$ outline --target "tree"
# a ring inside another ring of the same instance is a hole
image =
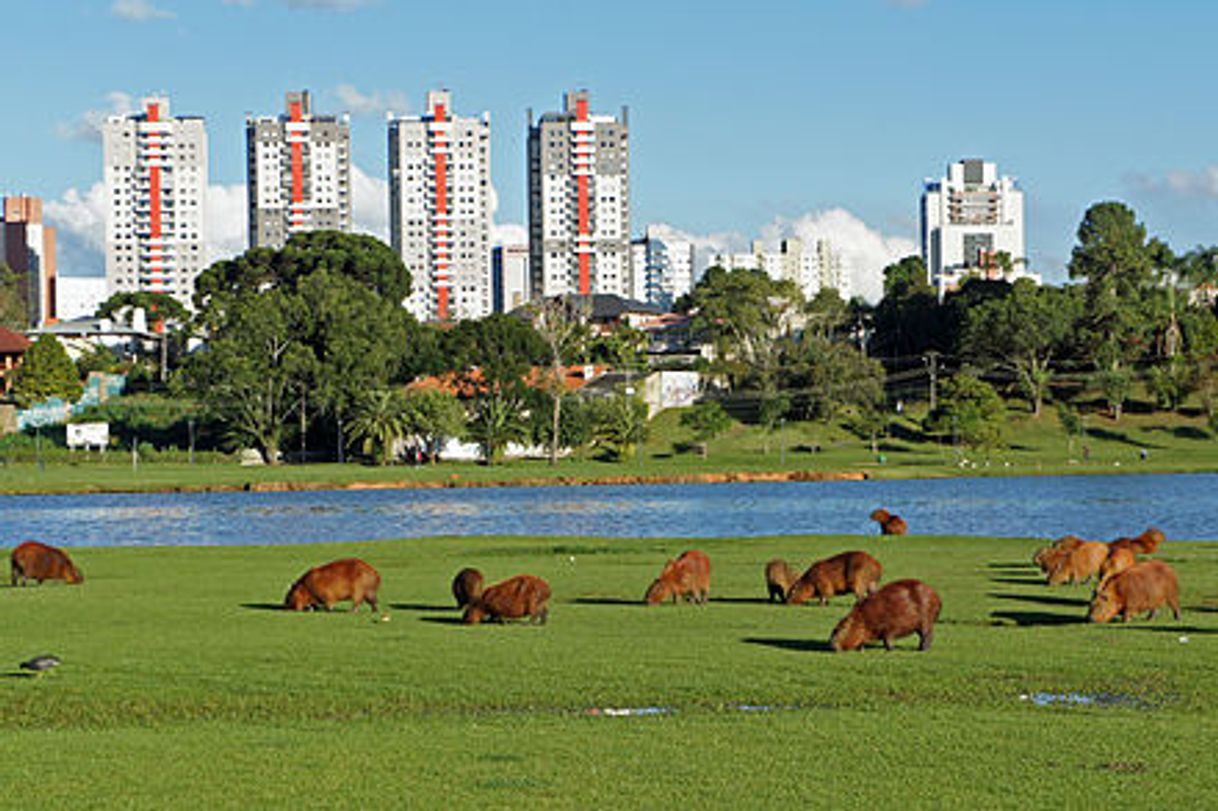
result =
[[[0,260],[0,326],[19,332],[28,328],[31,321],[25,295],[25,291],[20,275]]]
[[[456,397],[445,392],[433,389],[421,389],[406,393],[405,404],[409,431],[421,439],[431,463],[436,463],[440,452],[449,439],[460,437],[464,433],[467,419],[466,411]]]
[[[946,381],[937,408],[927,416],[925,426],[929,432],[957,437],[967,446],[977,448],[988,448],[1001,446],[1006,418],[1006,409],[1000,397],[991,385],[971,375],[959,374]]]
[[[848,408],[876,408],[883,400],[884,370],[882,365],[848,344],[836,343],[807,335],[800,346],[797,359],[791,370],[790,384],[794,394],[795,409],[804,419],[818,419],[829,422]]]
[[[628,459],[638,443],[645,441],[647,434],[647,405],[640,397],[619,392],[611,396],[596,400],[593,412],[593,436],[598,445],[605,449],[610,458],[619,462]]]
[[[1102,372],[1101,382],[1114,418],[1119,420],[1131,386],[1129,375],[1123,367],[1144,351],[1148,322],[1141,311],[1144,291],[1151,285],[1157,249],[1148,242],[1145,227],[1137,222],[1134,212],[1122,203],[1106,202],[1090,206],[1078,228],[1078,243],[1072,252],[1069,268],[1071,278],[1085,278],[1083,318],[1084,334],[1097,367]]]
[[[916,295],[934,294],[934,288],[930,285],[929,272],[921,256],[911,255],[885,267],[883,271],[884,283],[884,297],[905,298]]]
[[[920,257],[910,256],[884,268],[884,296],[873,312],[872,354],[885,358],[894,359],[920,355],[929,350],[948,352],[952,343],[950,331],[945,328],[946,311],[940,306],[934,289],[930,286],[926,266]]]
[[[1004,297],[986,300],[966,311],[959,352],[967,359],[983,368],[994,368],[1008,371],[1014,375],[1035,416],[1040,417],[1042,403],[1052,378],[1051,361],[1067,350],[1082,303],[1071,290],[1037,285],[1030,279],[1019,279]]]
[[[702,458],[707,458],[708,452],[708,443],[729,430],[734,421],[718,402],[710,401],[704,401],[695,405],[680,416],[680,424],[693,432],[694,438],[699,445]]]
[[[1059,401],[1057,405],[1057,413],[1059,422],[1067,437],[1068,451],[1068,457],[1073,457],[1075,440],[1084,434],[1084,424],[1083,419],[1077,409],[1068,403]]]
[[[557,465],[560,436],[561,409],[566,391],[564,365],[580,355],[589,338],[586,322],[587,307],[574,297],[556,297],[543,300],[532,306],[533,326],[545,345],[548,353],[549,367],[545,387],[549,394],[551,403],[551,429],[549,433],[549,464]]]
[[[869,440],[872,456],[878,456],[878,437],[887,430],[889,422],[888,414],[878,405],[861,407],[852,417],[849,422],[850,430],[860,437]]]
[[[835,339],[837,335],[851,320],[850,306],[835,288],[821,288],[807,304],[805,310],[807,321],[806,330],[817,337],[829,340]]]
[[[473,414],[466,433],[480,446],[485,464],[494,465],[501,461],[504,449],[510,442],[523,440],[526,434],[526,426],[521,414],[523,401],[518,395],[502,390],[498,392],[479,397],[475,402]]]
[[[391,389],[373,389],[365,392],[356,399],[350,427],[351,439],[360,442],[363,454],[374,457],[377,464],[383,466],[391,462],[396,444],[408,433],[409,427],[407,411],[404,399],[400,393]]]
[[[50,335],[41,335],[27,350],[22,361],[13,374],[12,396],[19,406],[24,408],[52,397],[57,397],[69,402],[77,401],[83,393],[83,387],[75,365],[58,339]]]
[[[593,405],[588,401],[574,394],[565,394],[561,407],[561,418],[558,428],[558,446],[578,453],[589,445],[593,438]],[[552,406],[549,392],[531,388],[528,403],[530,441],[537,445],[549,447],[553,440]]]
[[[763,395],[759,404],[758,417],[765,434],[764,452],[768,455],[769,443],[769,436],[774,433],[791,409],[792,402],[790,396],[785,393],[768,393]]]

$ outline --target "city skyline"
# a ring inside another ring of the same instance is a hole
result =
[[[352,114],[352,176],[355,228],[388,238],[385,111],[416,114],[425,91],[444,86],[495,120],[493,172],[498,234],[523,238],[526,211],[525,110],[549,109],[562,91],[587,87],[602,110],[631,107],[631,236],[661,222],[690,236],[701,247],[741,250],[756,233],[767,239],[827,235],[866,262],[917,251],[917,206],[921,183],[963,157],[998,162],[1026,191],[1029,268],[1059,283],[1082,211],[1099,199],[1123,199],[1178,251],[1213,241],[1218,204],[1213,112],[1199,104],[1214,63],[1204,36],[1218,20],[1218,10],[1185,1],[1153,7],[1131,2],[1056,4],[1045,2],[972,4],[947,0],[798,4],[673,3],[658,7],[624,1],[606,19],[540,2],[514,9],[474,2],[459,22],[460,50],[411,34],[441,24],[439,11],[386,2],[303,0],[211,1],[127,0],[120,2],[66,2],[16,8],[7,17],[9,58],[38,67],[30,81],[7,85],[3,98],[23,123],[0,134],[0,192],[43,197],[48,219],[60,228],[62,273],[100,272],[98,187],[101,165],[96,125],[107,113],[128,111],[143,96],[165,91],[181,114],[206,116],[211,144],[209,210],[224,210],[224,221],[209,216],[210,251],[238,252],[246,247],[243,118],[275,110],[286,90],[310,89],[320,110]],[[172,56],[148,71],[143,44],[152,39]],[[581,42],[570,35],[591,25],[597,36]]]

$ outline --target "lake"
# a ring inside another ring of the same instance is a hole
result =
[[[1167,475],[1113,475],[846,482],[808,482],[453,489],[439,490],[355,490],[255,493],[104,494],[0,497],[0,516],[9,545],[30,537],[61,546],[227,545],[304,543],[450,535],[516,534],[550,536],[712,537],[812,534],[871,534],[877,531],[867,515],[879,505],[906,518],[912,534],[1057,537],[1070,533],[1097,540],[1137,534],[1150,525],[1160,527],[1170,539],[1217,540],[1218,474],[1175,474]]]

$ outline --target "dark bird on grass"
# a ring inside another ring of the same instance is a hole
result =
[[[46,672],[58,666],[62,663],[58,657],[51,655],[42,655],[20,663],[19,668],[26,670],[33,671],[36,676],[41,676]]]

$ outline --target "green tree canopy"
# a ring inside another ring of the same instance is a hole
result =
[[[465,408],[453,395],[434,389],[421,389],[406,393],[405,405],[409,430],[421,440],[429,459],[433,464],[438,460],[440,451],[449,439],[461,437],[465,432],[467,417]]]
[[[171,324],[183,324],[189,320],[190,312],[184,305],[171,295],[159,292],[143,291],[116,292],[100,305],[96,313],[98,318],[110,318],[131,326],[135,310],[144,310],[148,325],[153,327],[159,319]]]
[[[52,397],[58,397],[70,402],[78,400],[83,392],[83,387],[75,365],[58,339],[50,335],[42,335],[27,349],[20,366],[14,371],[12,395],[19,406],[24,408]]]
[[[991,385],[971,375],[957,374],[944,383],[938,407],[927,416],[925,426],[928,431],[941,435],[957,438],[966,445],[975,448],[992,448],[1002,445],[1006,419],[1006,410],[1003,401]]]
[[[25,293],[25,287],[19,274],[0,260],[0,326],[19,332],[27,329],[30,325],[31,321]]]
[[[709,442],[728,431],[733,423],[731,416],[726,412],[720,403],[713,401],[703,401],[695,405],[680,416],[680,424],[692,431],[695,441],[699,444],[703,458],[707,457],[707,446]]]

